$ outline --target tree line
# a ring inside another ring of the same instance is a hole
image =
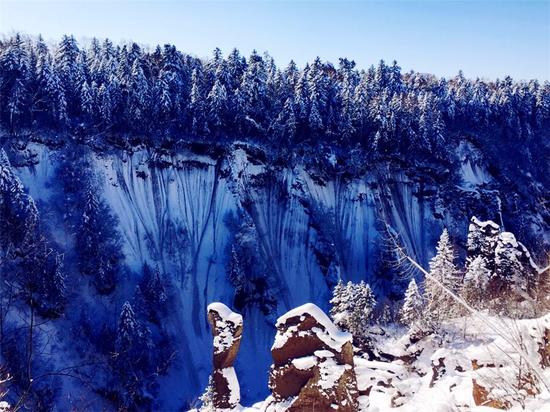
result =
[[[357,68],[354,61],[342,57],[336,66],[317,58],[300,69],[292,60],[285,68],[278,67],[271,56],[254,52],[246,59],[236,48],[226,56],[217,48],[210,58],[202,59],[183,53],[169,44],[149,50],[135,43],[115,45],[109,40],[92,39],[87,47],[80,47],[73,36],[64,36],[58,44],[50,46],[40,37],[33,38],[17,34],[0,42],[0,118],[4,126],[13,132],[30,128],[45,128],[72,132],[83,131],[87,136],[106,137],[111,142],[122,146],[138,142],[153,145],[168,145],[185,136],[212,141],[229,137],[252,138],[278,146],[324,142],[345,146],[358,145],[375,154],[405,153],[409,150],[444,155],[450,131],[485,128],[501,130],[521,143],[533,138],[534,132],[550,118],[550,84],[536,81],[515,81],[509,77],[493,81],[467,79],[461,72],[449,79],[413,72],[403,73],[396,61],[389,65],[383,61],[365,70]]]

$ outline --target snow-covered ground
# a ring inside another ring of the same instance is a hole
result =
[[[437,412],[466,411],[483,412],[496,411],[494,407],[477,405],[474,399],[474,381],[489,392],[488,399],[507,404],[511,411],[545,412],[550,410],[550,367],[540,367],[541,358],[539,353],[543,330],[550,327],[550,315],[538,319],[516,320],[488,317],[487,320],[498,327],[498,333],[488,331],[485,323],[471,317],[458,318],[444,324],[438,337],[428,336],[413,344],[407,330],[397,327],[388,327],[384,336],[378,338],[377,346],[380,351],[395,357],[392,361],[373,361],[357,355],[354,360],[359,391],[372,387],[368,396],[360,396],[360,411],[381,412],[392,410],[406,412],[430,411]],[[531,370],[514,348],[516,344],[520,345],[532,363],[539,365],[537,370]],[[265,406],[261,401],[253,405],[241,407],[241,411],[263,411]]]

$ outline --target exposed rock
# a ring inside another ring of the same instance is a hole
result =
[[[437,381],[445,372],[445,364],[444,362],[445,358],[441,357],[436,360],[432,360],[431,362],[432,368],[432,376],[429,387],[433,387]]]
[[[501,231],[499,225],[492,221],[480,221],[475,216],[470,220],[467,247],[469,261],[473,261],[477,257],[482,257],[485,261],[487,268],[491,273],[490,281],[487,289],[490,296],[499,297],[505,295],[507,299],[513,299],[517,301],[530,300],[535,297],[539,275],[537,266],[533,261],[527,248],[510,232]]]
[[[477,382],[476,379],[473,379],[473,395],[474,401],[477,406],[483,406],[506,410],[510,408],[509,402],[497,399],[490,397],[490,392],[484,387]]]
[[[213,384],[213,404],[215,408],[222,409],[234,409],[239,405],[240,399],[240,389],[237,377],[233,366],[239,349],[243,328],[242,316],[231,311],[228,307],[221,303],[213,303],[208,306],[208,320],[211,326],[214,339],[214,347],[213,360],[214,370],[212,374]]]
[[[541,357],[541,365],[543,368],[550,367],[550,328],[545,328],[543,333],[541,342],[539,344],[539,353]]]
[[[352,336],[348,333],[341,332],[319,308],[312,304],[306,304],[289,312],[277,320],[277,332],[272,351],[273,364],[270,375],[270,387],[272,395],[267,402],[267,410],[274,410],[284,404],[287,411],[355,411],[358,407],[358,392],[353,360]]]
[[[493,258],[500,231],[499,225],[492,221],[482,221],[473,216],[471,219],[468,231],[468,240],[467,244],[468,252],[468,256],[472,259],[475,257],[480,256],[484,257],[487,261],[489,265],[493,265]],[[490,266],[489,269],[494,271],[494,266]]]

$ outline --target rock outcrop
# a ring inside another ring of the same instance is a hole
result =
[[[277,335],[272,350],[273,365],[270,374],[270,388],[273,394],[266,403],[267,411],[274,410],[283,405],[288,412],[308,410],[323,411],[355,411],[358,407],[358,392],[353,360],[352,335],[337,329],[325,313],[313,304],[306,304],[289,312],[277,320]]]
[[[501,297],[505,295],[507,300],[511,298],[518,301],[529,300],[535,297],[539,277],[538,268],[532,259],[528,250],[512,233],[503,231],[494,221],[480,221],[476,217],[472,217],[469,228],[467,247],[468,251],[468,260],[471,261],[477,257],[482,257],[491,274],[488,287],[490,297]]]
[[[213,406],[217,409],[234,409],[240,404],[240,386],[233,366],[239,349],[243,328],[242,316],[231,311],[228,307],[221,303],[216,302],[208,305],[208,320],[211,326],[214,339],[213,363],[214,369],[212,374],[213,386]]]

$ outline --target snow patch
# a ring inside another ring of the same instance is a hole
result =
[[[317,359],[313,356],[305,356],[307,357],[297,358],[292,360],[292,363],[294,367],[300,370],[307,370],[313,368],[317,363]]]
[[[223,377],[227,380],[228,384],[230,395],[229,403],[234,404],[238,404],[240,400],[240,387],[234,367],[228,367],[230,368],[225,368],[221,370]]]

